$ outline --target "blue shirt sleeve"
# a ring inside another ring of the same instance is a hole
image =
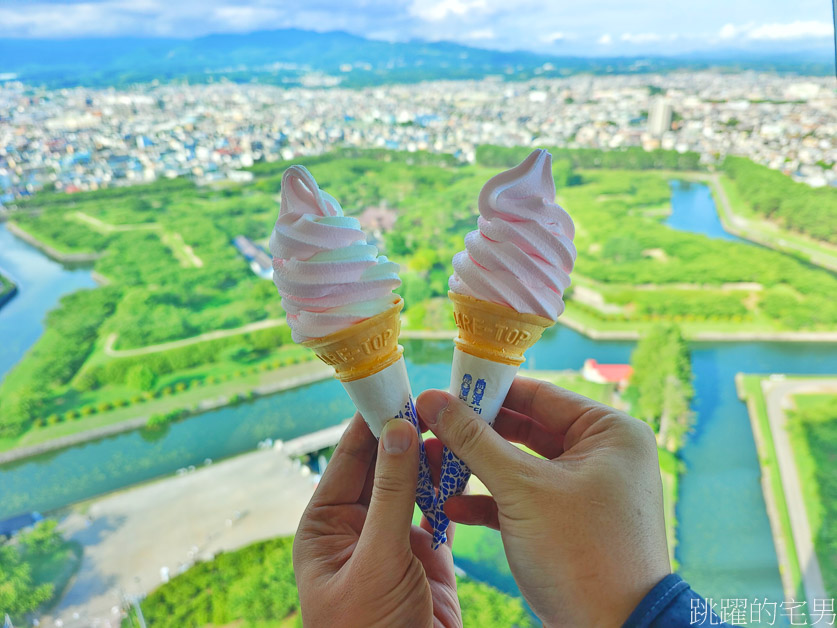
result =
[[[642,600],[623,625],[623,628],[692,628],[698,626],[725,626],[730,628],[730,624],[721,621],[704,599],[692,590],[689,585],[678,574],[670,574],[661,580]]]

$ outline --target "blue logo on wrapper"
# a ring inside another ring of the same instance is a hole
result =
[[[470,477],[471,473],[466,464],[455,456],[446,446],[443,452],[442,466],[439,489],[434,508],[435,512],[435,521],[431,521],[434,531],[433,548],[437,549],[440,545],[446,542],[446,531],[450,522],[443,510],[443,506],[449,497],[463,493]],[[471,409],[478,414],[482,413],[481,403],[486,389],[486,381],[480,378],[474,383],[473,392],[469,401],[468,396],[471,391],[472,375],[464,374],[461,381],[459,398],[466,402]]]

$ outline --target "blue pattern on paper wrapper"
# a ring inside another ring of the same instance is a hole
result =
[[[466,487],[471,474],[470,470],[465,463],[445,446],[443,454],[439,491],[435,504],[435,520],[433,528],[434,532],[433,545],[434,550],[447,541],[446,532],[450,522],[449,518],[444,514],[443,506],[449,497],[462,494]],[[459,398],[466,402],[476,413],[481,414],[482,410],[481,403],[486,387],[486,380],[479,378],[473,386],[473,393],[469,402],[468,395],[471,391],[472,375],[464,374],[461,382]]]
[[[394,418],[400,418],[409,420],[415,426],[418,436],[420,449],[419,454],[419,469],[416,493],[416,503],[435,531],[435,492],[425,451],[425,447],[419,426],[413,398],[410,397],[404,407]]]

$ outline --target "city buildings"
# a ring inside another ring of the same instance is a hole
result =
[[[42,189],[70,192],[137,183],[187,175],[200,182],[248,176],[240,171],[259,161],[285,160],[348,146],[452,153],[464,162],[473,161],[478,144],[615,148],[630,146],[699,152],[707,163],[729,154],[743,155],[813,185],[837,185],[837,96],[830,78],[753,73],[727,74],[706,71],[604,76],[576,75],[565,78],[510,82],[495,77],[479,81],[443,81],[354,89],[307,87],[286,89],[279,86],[223,82],[195,85],[180,83],[139,85],[127,90],[77,88],[47,91],[10,80],[0,83],[0,205]]]

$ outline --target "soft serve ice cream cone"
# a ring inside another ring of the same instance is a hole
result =
[[[400,285],[398,265],[378,255],[377,247],[368,244],[357,219],[344,216],[338,201],[320,189],[311,174],[302,166],[292,166],[283,174],[280,214],[270,239],[270,249],[273,256],[274,278],[294,341],[312,349],[322,361],[334,367],[336,374],[374,435],[379,438],[384,424],[394,418],[407,418],[418,428],[414,405],[401,348],[398,344],[402,299],[392,292]],[[432,524],[434,491],[421,442],[419,478],[416,502]]]
[[[572,242],[574,227],[570,216],[554,202],[555,188],[551,166],[551,156],[546,150],[535,150],[519,165],[490,179],[480,192],[478,229],[465,236],[465,249],[453,257],[454,272],[449,283],[458,333],[452,366],[450,392],[464,401],[488,423],[493,424],[527,350],[537,342],[544,330],[553,325],[564,309],[563,294],[570,283],[569,275],[575,262],[576,251]],[[448,521],[442,506],[450,496],[462,494],[470,476],[467,466],[451,452],[445,448],[434,525],[434,548],[444,542]]]

